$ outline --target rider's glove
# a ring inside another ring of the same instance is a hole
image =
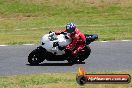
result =
[[[62,34],[66,34],[63,32],[59,33]]]

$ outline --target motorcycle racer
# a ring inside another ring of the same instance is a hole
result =
[[[56,32],[57,36],[58,35],[65,32],[69,33],[70,38],[72,41],[70,44],[65,47],[67,49],[72,51],[72,55],[76,55],[78,52],[79,51],[84,48],[86,44],[85,43],[86,39],[83,33],[81,33],[79,29],[78,29],[74,23],[68,23],[66,26],[66,30],[60,31],[61,32]]]
[[[91,50],[89,46],[89,44],[97,39],[98,39],[98,35],[94,34],[85,34],[81,33],[79,29],[78,29],[74,23],[69,23],[66,25],[66,29],[62,30],[64,31],[56,32],[51,32],[51,31],[47,34],[43,35],[41,39],[40,46],[35,49],[29,54],[28,58],[28,62],[32,65],[37,65],[44,61],[44,60],[51,61],[63,61],[67,60],[69,64],[70,63],[80,63],[87,59],[89,56],[91,52]]]

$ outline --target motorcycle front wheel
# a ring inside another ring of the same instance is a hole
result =
[[[37,65],[42,62],[43,62],[45,58],[44,59],[44,54],[43,56],[39,49],[36,49],[34,50],[30,53],[28,57],[28,61],[30,64],[31,65]]]

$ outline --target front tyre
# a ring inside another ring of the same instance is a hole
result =
[[[34,50],[30,53],[28,57],[28,61],[30,64],[31,65],[37,65],[45,60],[44,59],[44,58],[42,54],[39,49],[36,49]]]

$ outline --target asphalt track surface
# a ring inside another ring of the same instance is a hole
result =
[[[21,45],[16,45],[14,46],[0,46],[0,75],[13,75],[24,74],[43,73],[53,73],[72,72],[76,72],[79,66],[79,64],[76,64],[72,65],[67,63],[67,61],[45,61],[41,64],[37,66],[30,66],[28,62],[27,61],[28,54],[39,45]],[[100,71],[98,72],[105,71],[132,71],[132,41],[124,41],[126,42],[120,41],[114,41],[110,42],[94,42],[90,44],[90,45],[92,52],[88,59],[82,64],[82,67],[88,72],[95,72]]]

